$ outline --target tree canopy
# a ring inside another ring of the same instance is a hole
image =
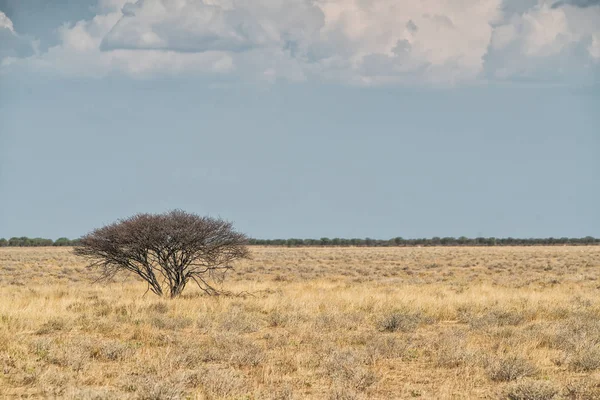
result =
[[[224,272],[232,268],[232,262],[249,256],[246,236],[234,230],[231,223],[218,218],[204,217],[178,210],[174,210],[163,214],[138,214],[98,229],[82,237],[78,244],[74,249],[74,254],[89,259],[91,267],[99,268],[104,278],[112,278],[121,272],[133,273],[148,283],[149,290],[160,296],[167,295],[174,298],[182,292],[190,280],[194,282],[207,294],[214,295],[221,293],[214,287],[214,282],[222,280]]]

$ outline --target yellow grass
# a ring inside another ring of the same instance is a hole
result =
[[[253,259],[240,264],[224,283],[225,290],[253,293],[244,297],[209,298],[190,287],[180,299],[164,300],[145,292],[146,286],[132,279],[108,284],[91,284],[94,274],[64,248],[0,248],[0,394],[10,397],[113,398],[163,399],[188,398],[211,399],[388,399],[399,398],[450,399],[499,398],[522,399],[600,399],[600,247],[523,248],[252,248]]]

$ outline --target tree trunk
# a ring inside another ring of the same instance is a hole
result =
[[[170,287],[170,296],[171,298],[175,298],[179,296],[185,288],[186,282],[179,282]]]

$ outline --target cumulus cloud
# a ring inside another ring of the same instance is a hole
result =
[[[457,81],[473,79],[480,73],[492,32],[491,24],[499,18],[501,0],[466,0],[460,4],[438,0],[400,3],[394,0],[380,0],[373,2],[357,0],[263,0],[254,2],[225,0],[141,0],[122,6],[122,16],[101,42],[102,50],[165,50],[194,53],[213,51],[240,53],[251,51],[257,56],[253,62],[276,74],[283,73],[268,62],[275,58],[280,64],[288,66],[293,62],[306,76],[317,75],[366,83],[382,80],[414,79],[416,72],[433,81]],[[247,54],[233,57],[248,59]]]
[[[288,47],[295,50],[312,41],[324,23],[324,15],[319,8],[305,0],[267,0],[260,2],[230,2],[141,0],[134,3],[125,4],[122,10],[123,16],[103,40],[103,49],[141,49],[172,50],[184,52],[223,51],[237,52],[257,48]]]
[[[97,17],[59,28],[61,43],[26,63],[37,68],[51,68],[72,74],[99,75],[121,71],[138,77],[160,73],[208,73],[271,81],[279,79],[298,80],[315,79],[362,85],[395,84],[457,84],[484,80],[538,78],[561,80],[571,75],[591,76],[590,71],[597,71],[600,57],[600,7],[594,7],[600,0],[476,0],[421,0],[417,2],[400,2],[395,0],[214,0],[99,0]]]
[[[4,64],[13,59],[30,56],[34,53],[34,42],[29,38],[18,34],[15,30],[12,21],[0,10],[0,43],[2,44],[0,47],[0,63]]]
[[[36,57],[14,60],[7,68],[22,70],[49,71],[70,76],[77,76],[100,77],[113,73],[125,73],[135,77],[147,77],[162,73],[170,74],[185,73],[192,71],[201,74],[218,74],[229,73],[234,69],[233,60],[227,53],[212,51],[200,53],[182,53],[171,50],[126,50],[116,49],[112,51],[101,51],[100,47],[103,39],[123,16],[120,5],[117,1],[113,0],[101,4],[107,12],[96,16],[90,20],[83,20],[71,25],[64,25],[58,28],[60,44],[50,48],[44,53]]]
[[[594,57],[593,39],[600,31],[600,7],[585,9],[578,7],[555,7],[542,2],[521,14],[512,15],[508,20],[495,28],[486,58],[486,72],[491,78],[508,79],[565,80],[578,80],[592,76],[595,68],[589,61]]]
[[[570,5],[583,8],[595,6],[600,6],[600,0],[564,0],[556,2],[552,6],[552,8],[556,8],[568,5]]]

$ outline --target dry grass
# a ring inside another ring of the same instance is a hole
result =
[[[600,247],[530,248],[253,248],[253,259],[240,265],[224,284],[227,290],[252,292],[253,296],[210,298],[192,290],[179,299],[168,301],[146,294],[144,285],[133,280],[108,284],[90,284],[93,277],[66,248],[0,249],[0,396],[23,397],[171,399],[186,398],[213,399],[379,399],[402,398],[469,399],[600,399]]]

